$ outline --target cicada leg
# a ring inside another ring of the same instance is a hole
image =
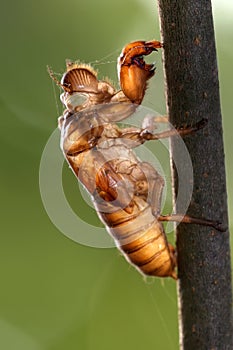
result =
[[[168,221],[172,222],[176,222],[190,224],[195,224],[213,227],[215,229],[222,232],[225,232],[227,228],[221,223],[217,221],[210,220],[199,218],[192,217],[188,215],[174,214],[170,215],[160,215],[158,218],[159,221],[164,221],[168,222]]]
[[[119,137],[123,139],[126,139],[134,141],[134,142],[131,147],[136,147],[140,144],[142,144],[147,141],[153,140],[157,140],[165,138],[167,138],[179,135],[181,136],[185,136],[191,134],[200,130],[206,126],[207,124],[207,119],[203,119],[191,126],[186,126],[167,130],[157,133],[153,133],[151,129],[149,130],[146,128],[137,129],[135,128],[128,128],[122,129],[121,128]]]
[[[162,195],[164,187],[164,180],[162,176],[148,163],[147,162],[143,162],[142,164],[141,162],[141,167],[146,178],[148,188],[147,191],[147,201],[150,205],[152,210],[153,215],[157,218],[160,215],[161,211],[161,205]]]
[[[129,44],[125,46],[120,55],[118,61],[118,73],[120,78],[120,82],[121,88],[125,96],[129,98],[131,102],[138,104],[142,102],[146,89],[147,85],[147,81],[153,76],[155,72],[155,68],[154,64],[147,64],[144,60],[144,56],[150,55],[153,51],[157,51],[157,49],[162,47],[162,44],[158,41],[137,41]]]
[[[145,140],[156,140],[170,137],[175,136],[178,134],[181,136],[185,136],[193,133],[203,128],[207,125],[207,119],[203,118],[203,119],[193,125],[190,125],[182,127],[172,129],[168,130],[158,133],[152,133],[146,129],[142,131],[140,136]]]

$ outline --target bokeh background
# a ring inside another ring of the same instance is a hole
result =
[[[155,3],[151,0],[85,1],[77,0],[57,1],[51,0],[31,1],[27,0],[11,1],[1,3],[1,74],[0,97],[1,119],[1,172],[1,224],[0,267],[1,284],[0,291],[0,348],[6,350],[70,350],[79,349],[88,350],[157,348],[163,350],[178,350],[178,335],[176,285],[173,280],[146,280],[124,261],[116,249],[97,249],[78,244],[61,233],[50,220],[41,200],[39,184],[39,168],[41,156],[47,141],[56,127],[56,120],[62,109],[59,99],[59,91],[47,74],[46,66],[50,65],[56,73],[63,73],[65,59],[70,58],[92,63],[101,76],[108,76],[116,82],[116,58],[124,44],[134,40],[159,38],[159,25]],[[233,9],[232,2],[213,0],[219,66],[227,172],[229,208],[231,229],[233,225],[233,211],[232,113]],[[81,204],[76,181],[66,165],[63,171],[63,184],[67,199],[73,208],[85,221],[99,225],[93,211],[85,203]],[[157,73],[145,100],[146,105],[163,114],[165,110],[164,87],[160,53],[156,56],[157,64]]]

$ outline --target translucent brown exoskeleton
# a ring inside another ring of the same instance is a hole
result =
[[[175,135],[173,129],[158,133],[150,129],[132,127],[120,128],[116,123],[121,121],[132,115],[141,103],[145,93],[148,81],[154,74],[155,70],[154,65],[145,63],[144,56],[152,53],[163,46],[159,41],[136,41],[125,46],[118,60],[118,73],[121,90],[116,91],[112,84],[107,81],[99,81],[93,68],[89,65],[67,62],[67,69],[60,82],[54,76],[50,69],[49,74],[64,91],[60,98],[66,108],[63,114],[59,119],[59,126],[61,130],[61,147],[65,157],[76,176],[90,194],[99,217],[105,225],[107,230],[114,239],[116,244],[127,260],[131,263],[141,272],[146,275],[177,278],[175,270],[176,266],[176,255],[174,247],[168,243],[161,221],[177,221],[212,226],[219,230],[219,224],[213,221],[194,218],[184,215],[161,215],[160,210],[164,179],[152,165],[147,162],[142,161],[135,155],[134,148],[149,140],[154,140]],[[206,121],[202,120],[198,124],[174,130],[181,135],[189,134],[198,130],[204,126]]]

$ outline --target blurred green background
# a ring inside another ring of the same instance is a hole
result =
[[[25,0],[11,1],[1,3],[1,92],[0,97],[1,119],[1,221],[0,272],[1,279],[0,296],[0,348],[6,350],[70,350],[79,349],[88,350],[157,348],[163,350],[178,349],[178,333],[175,281],[157,279],[145,281],[120,255],[116,249],[97,249],[78,244],[61,233],[50,220],[42,203],[39,186],[39,166],[42,153],[48,139],[56,127],[57,117],[63,111],[59,99],[59,92],[47,74],[46,66],[50,64],[55,72],[63,73],[65,58],[79,59],[88,63],[98,60],[93,66],[99,70],[99,76],[108,76],[116,83],[116,58],[124,44],[137,39],[149,40],[160,36],[155,1],[120,0],[113,2],[105,0],[34,1]],[[232,227],[233,194],[232,131],[232,85],[233,77],[232,64],[233,54],[232,5],[228,8],[224,1],[213,3],[214,9],[222,104],[227,172],[230,221]],[[84,220],[97,222],[92,209],[80,204],[76,181],[66,166],[63,173],[66,196],[71,205]],[[149,91],[144,103],[164,114],[165,107],[161,53],[156,56],[157,64],[157,75],[150,86],[158,91],[155,98]]]

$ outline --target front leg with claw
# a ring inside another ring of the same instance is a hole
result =
[[[146,90],[147,85],[147,81],[153,76],[155,72],[155,68],[154,64],[146,64],[143,57],[162,47],[162,44],[158,41],[137,41],[127,45],[123,50],[118,60],[118,72],[121,88],[124,93],[132,102],[137,104],[141,104]]]

